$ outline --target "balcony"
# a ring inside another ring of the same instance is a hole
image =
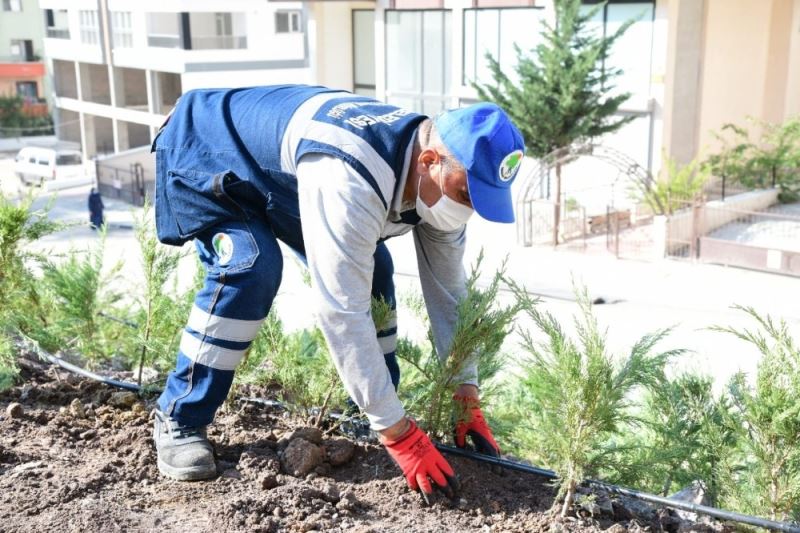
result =
[[[44,117],[48,116],[49,112],[48,105],[46,101],[38,100],[34,101],[30,100],[26,100],[23,104],[22,109],[22,114],[29,117]]]
[[[47,27],[46,32],[48,38],[63,39],[71,39],[69,28],[65,28]]]
[[[231,49],[247,49],[247,36],[223,35],[197,36],[192,35],[191,44],[193,50],[208,50]]]
[[[182,48],[182,39],[180,35],[149,34],[147,38],[148,42],[148,46],[162,48]]]

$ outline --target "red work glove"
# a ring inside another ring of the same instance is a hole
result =
[[[478,398],[455,395],[454,399],[458,410],[455,431],[455,443],[458,448],[466,448],[466,436],[471,437],[476,452],[496,457],[500,457],[500,450],[485,419],[482,414]]]
[[[439,489],[452,500],[456,497],[458,486],[454,471],[423,431],[419,429],[413,420],[409,420],[409,427],[401,436],[394,440],[384,440],[383,443],[392,458],[404,473],[407,483],[412,490],[421,491],[426,504],[430,504],[429,496],[433,495],[433,489],[429,476]]]

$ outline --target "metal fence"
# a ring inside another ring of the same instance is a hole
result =
[[[774,206],[765,211],[751,211],[720,206],[703,206],[703,223],[714,231],[704,232],[698,236],[698,252],[697,256],[700,261],[783,273],[800,276],[800,204]]]
[[[152,201],[154,197],[155,185],[155,178],[147,173],[141,164],[133,163],[126,169],[98,163],[96,165],[96,174],[99,193],[108,198],[119,199],[137,206],[143,206],[146,200]]]

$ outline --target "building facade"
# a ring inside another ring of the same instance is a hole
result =
[[[42,59],[43,51],[44,23],[36,0],[0,0],[0,96],[17,96],[23,98],[25,113],[38,116],[47,114],[47,104],[45,100],[50,92],[49,80],[46,74],[45,64]]]
[[[45,56],[55,84],[54,101],[59,138],[80,143],[86,157],[120,152],[150,143],[156,130],[181,94],[190,89],[204,87],[230,87],[285,83],[327,83],[337,85],[349,75],[349,61],[343,68],[329,67],[327,62],[344,53],[351,54],[349,43],[343,45],[328,37],[320,19],[322,8],[300,2],[273,2],[248,0],[39,0],[46,26]],[[352,3],[342,3],[335,9],[347,19]],[[330,46],[322,57],[317,57],[314,51],[321,46]],[[337,12],[327,17],[333,21]]]
[[[800,112],[800,0],[610,0],[593,16],[592,29],[609,34],[628,20],[635,21],[611,51],[610,64],[624,71],[614,89],[632,94],[619,113],[634,118],[632,122],[600,142],[658,177],[664,155],[685,163],[708,154],[719,145],[715,135],[726,122],[742,123],[749,117],[779,123]],[[554,21],[554,0],[378,0],[372,8],[352,10],[354,51],[353,90],[427,113],[475,102],[477,95],[472,82],[492,82],[485,58],[487,53],[498,59],[505,72],[511,73],[516,62],[515,45],[527,52],[539,44],[541,23]],[[627,178],[615,168],[602,168],[595,163],[579,162],[566,168],[564,202],[570,197],[591,212],[632,202]],[[591,11],[600,0],[583,0],[585,12]]]
[[[478,98],[471,83],[491,81],[484,55],[492,53],[509,73],[516,62],[515,46],[527,51],[537,45],[542,21],[553,21],[553,0],[407,0],[282,2],[250,0],[39,0],[46,21],[45,56],[55,80],[56,119],[63,125],[59,134],[81,142],[87,155],[115,152],[147,144],[180,93],[196,87],[241,86],[275,83],[317,83],[355,91],[429,114],[473,102]],[[635,119],[604,142],[657,175],[663,153],[686,162],[714,147],[713,132],[727,122],[741,122],[747,116],[778,122],[800,111],[800,0],[610,0],[591,21],[597,31],[612,32],[627,20],[635,21],[613,50],[610,62],[624,70],[616,89],[632,93],[620,112]],[[584,0],[586,11],[598,0]]]

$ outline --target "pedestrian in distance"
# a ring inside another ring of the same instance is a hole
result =
[[[96,187],[92,187],[88,198],[89,220],[91,229],[96,230],[100,228],[104,223],[104,204],[100,194]]]
[[[393,260],[384,240],[412,232],[421,284],[438,354],[448,354],[457,318],[457,303],[467,293],[463,263],[466,223],[474,211],[487,220],[509,224],[514,218],[510,187],[519,169],[524,149],[522,136],[500,107],[486,102],[448,111],[431,118],[355,94],[321,87],[285,85],[253,88],[192,90],[182,96],[153,142],[157,168],[155,209],[158,237],[164,243],[178,246],[192,239],[207,272],[183,333],[175,370],[170,373],[155,414],[154,439],[161,473],[178,480],[206,479],[216,475],[213,451],[205,432],[229,392],[236,369],[268,313],[281,282],[283,263],[279,240],[306,259],[312,282],[313,305],[335,366],[350,397],[366,415],[387,450],[403,472],[410,487],[429,496],[435,487],[452,497],[458,487],[454,471],[425,434],[406,413],[396,391],[401,374],[396,359],[396,314],[377,335],[370,314],[371,297],[381,298],[396,310]],[[476,364],[470,365],[457,380],[456,397],[472,415],[455,423],[456,445],[464,447],[468,435],[478,451],[497,456],[500,450],[480,409]]]

